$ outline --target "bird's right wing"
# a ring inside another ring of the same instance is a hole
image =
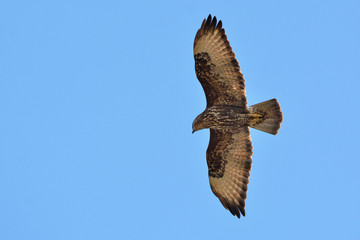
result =
[[[207,161],[209,172],[210,185],[213,192],[219,199],[225,208],[229,210],[234,215],[240,218],[240,213],[245,217],[245,202],[247,189],[247,185],[249,181],[252,159],[252,147],[249,129],[249,127],[245,126],[236,130],[230,129],[222,130],[210,129],[210,142],[207,151]]]

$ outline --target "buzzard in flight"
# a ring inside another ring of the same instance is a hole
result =
[[[192,126],[193,132],[206,128],[210,128],[210,140],[206,154],[210,185],[213,192],[219,199],[223,206],[240,219],[240,213],[245,217],[245,202],[251,167],[252,147],[249,128],[250,127],[272,134],[277,135],[282,119],[282,113],[279,104],[276,99],[270,100],[248,107],[245,92],[245,82],[238,63],[223,29],[221,21],[217,22],[216,17],[212,18],[210,14],[203,22],[195,37],[194,46],[194,54],[196,74],[205,92],[207,103],[206,109],[195,119]]]

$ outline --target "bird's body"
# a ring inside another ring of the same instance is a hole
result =
[[[206,109],[193,121],[193,132],[206,128],[210,128],[210,140],[206,155],[209,172],[209,177],[211,189],[225,207],[234,215],[240,218],[240,213],[245,216],[245,201],[252,160],[252,148],[249,127],[255,128],[268,133],[277,134],[282,120],[282,115],[279,103],[274,99],[248,107],[245,92],[245,82],[238,63],[223,29],[221,20],[217,23],[216,17],[212,18],[210,14],[203,22],[195,37],[194,46],[194,54],[196,74],[205,92],[207,103]]]
[[[197,128],[201,127],[201,129],[205,128],[220,129],[234,129],[245,126],[249,126],[251,122],[258,120],[262,116],[255,114],[251,114],[248,110],[244,111],[244,109],[238,107],[230,106],[213,106],[208,108],[195,119],[193,124],[193,128]]]

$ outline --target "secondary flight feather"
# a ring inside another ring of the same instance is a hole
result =
[[[212,18],[210,14],[203,22],[195,37],[194,46],[194,54],[196,75],[204,90],[207,102],[206,109],[193,121],[193,132],[206,128],[210,128],[210,140],[206,155],[210,185],[213,192],[219,199],[223,206],[240,219],[241,215],[245,216],[245,202],[252,161],[252,147],[249,128],[250,127],[272,134],[277,134],[283,118],[279,103],[274,99],[248,107],[245,92],[245,81],[238,62],[223,29],[221,21],[217,22],[216,17]]]

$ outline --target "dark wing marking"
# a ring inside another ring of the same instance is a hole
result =
[[[252,159],[252,147],[249,129],[247,126],[236,130],[230,129],[225,129],[221,130],[215,129],[210,129],[210,142],[207,151],[207,162],[209,170],[209,175],[210,185],[213,192],[219,199],[225,208],[229,210],[234,215],[240,218],[240,212],[245,217],[245,204],[247,185],[249,181]]]
[[[240,71],[240,67],[233,51],[222,27],[222,22],[217,23],[216,17],[212,18],[210,14],[209,17],[203,21],[201,28],[197,32],[194,43],[194,53],[196,74],[205,92],[208,107],[215,105],[227,105],[238,106],[246,109],[245,81],[243,75]]]

